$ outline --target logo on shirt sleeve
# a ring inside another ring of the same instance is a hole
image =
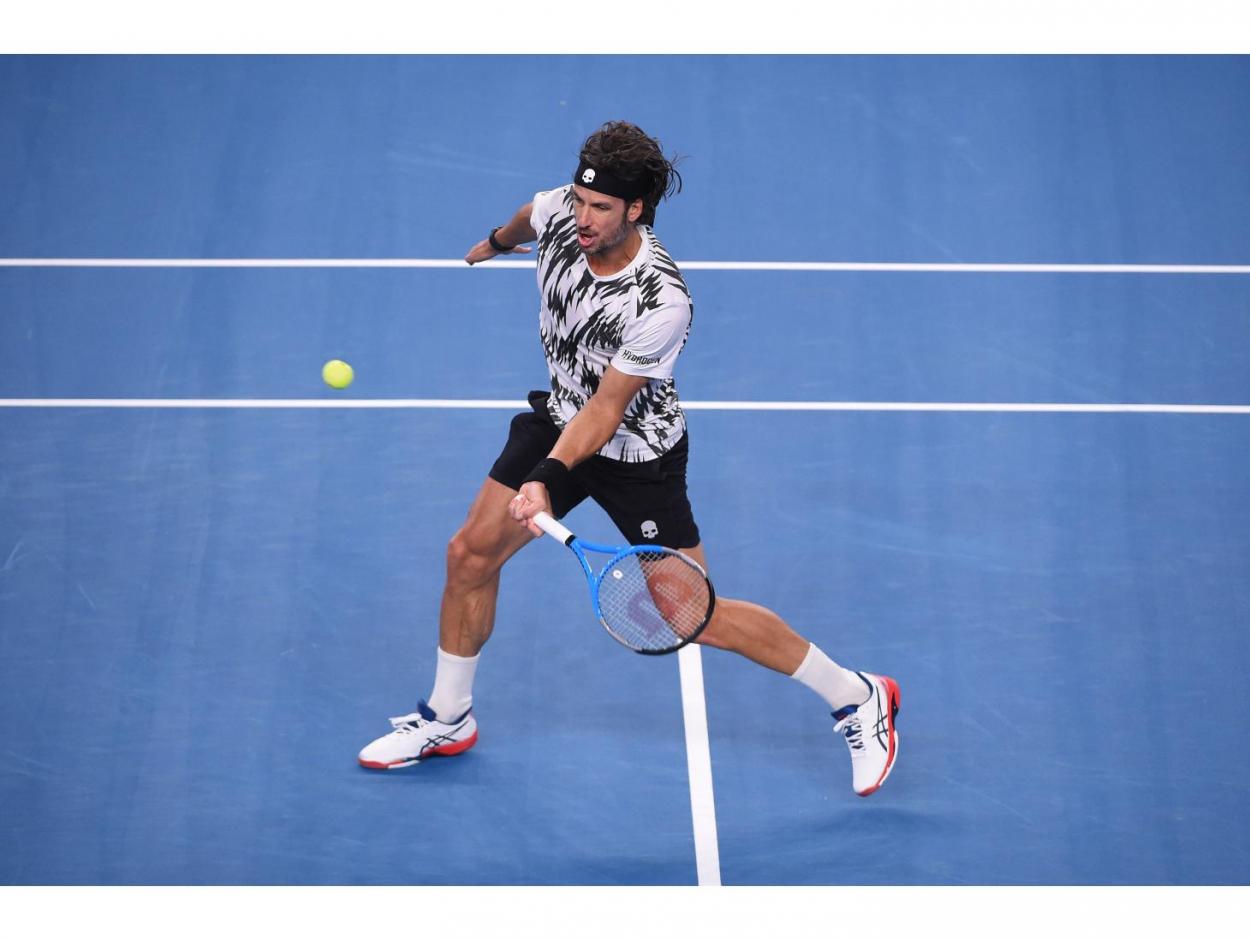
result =
[[[640,356],[626,349],[621,349],[618,354],[625,360],[641,366],[649,366],[658,364],[660,361],[660,357],[650,357]]]

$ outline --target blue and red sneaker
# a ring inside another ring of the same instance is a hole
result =
[[[872,687],[872,695],[865,703],[840,709],[832,714],[836,721],[833,732],[845,736],[851,755],[853,775],[853,788],[858,795],[867,796],[879,789],[891,772],[898,753],[898,735],[895,725],[896,717],[899,710],[900,694],[897,682],[891,678],[861,672],[857,673]]]
[[[365,768],[385,770],[409,766],[431,756],[452,756],[466,751],[477,742],[477,725],[470,709],[453,721],[445,722],[440,720],[423,699],[418,704],[416,712],[390,719],[394,730],[366,746],[359,754],[359,763]]]

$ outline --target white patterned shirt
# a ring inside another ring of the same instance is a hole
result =
[[[537,279],[540,296],[540,332],[551,380],[550,415],[562,429],[594,394],[607,367],[651,379],[627,406],[620,428],[598,454],[627,463],[658,458],[678,442],[686,429],[673,378],[674,364],[688,337],[693,309],[691,296],[677,266],[648,226],[637,226],[642,242],[638,253],[624,269],[607,277],[594,274],[578,244],[571,184],[535,195],[530,223],[538,236]]]

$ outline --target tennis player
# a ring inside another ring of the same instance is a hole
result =
[[[657,142],[631,123],[609,122],[586,139],[571,183],[537,194],[508,221],[471,248],[464,259],[471,265],[502,255],[530,253],[536,240],[541,337],[550,376],[550,391],[529,393],[530,411],[514,416],[506,443],[448,548],[435,678],[431,696],[412,713],[391,720],[394,731],[370,743],[358,756],[362,766],[384,770],[411,765],[429,756],[459,754],[477,743],[471,691],[481,650],[492,633],[501,568],[513,554],[542,533],[531,520],[541,510],[560,518],[588,497],[602,507],[630,543],[656,543],[685,552],[707,570],[703,546],[687,494],[688,435],[673,376],[692,323],[692,299],[680,271],[653,232],[657,205],[681,189],[681,177]],[[734,652],[797,680],[824,699],[850,749],[853,789],[864,797],[878,790],[891,770],[897,753],[898,684],[888,677],[843,668],[764,606],[721,597],[698,643]]]

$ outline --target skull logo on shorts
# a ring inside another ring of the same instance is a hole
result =
[[[647,520],[642,523],[641,528],[642,535],[646,538],[651,539],[656,537],[658,533],[658,528],[655,522],[651,520]]]

